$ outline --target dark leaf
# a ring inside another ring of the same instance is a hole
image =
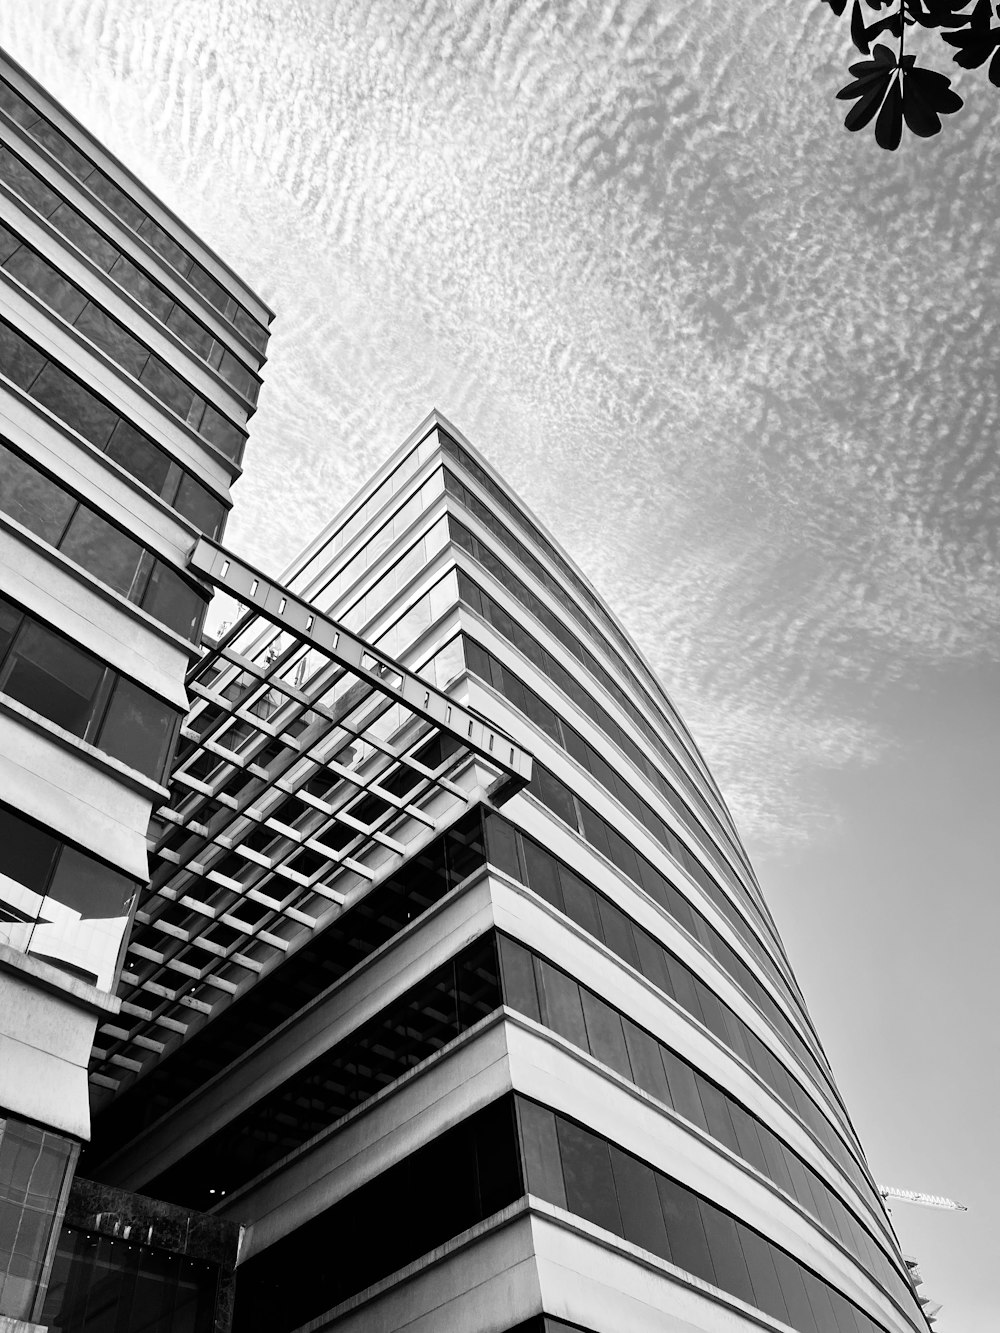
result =
[[[985,63],[1000,43],[1000,28],[983,33],[969,30],[957,33],[943,33],[942,38],[945,43],[957,48],[958,52],[953,58],[956,64],[965,69],[976,68]]]
[[[899,79],[895,78],[890,86],[876,121],[875,132],[876,140],[880,147],[893,152],[898,146],[901,139],[903,122],[902,109],[903,100]]]
[[[875,83],[883,84],[883,93],[891,73],[887,74],[883,70],[856,80],[838,91],[836,95],[838,100],[852,100],[860,96],[871,86]]]
[[[857,49],[866,55],[870,53],[870,49],[865,22],[861,6],[861,0],[855,0],[851,20],[851,38]]]
[[[878,64],[895,67],[897,63],[896,54],[887,46],[883,44],[877,44],[873,53],[874,59]]]
[[[855,132],[865,127],[871,120],[882,104],[888,84],[888,79],[872,83],[847,114],[844,124],[849,131]]]
[[[919,137],[928,138],[940,133],[941,123],[938,114],[921,95],[919,87],[911,78],[904,83],[903,98],[903,113],[907,127],[911,132]]]
[[[906,93],[912,86],[916,89],[919,97],[939,114],[951,114],[961,109],[964,101],[954,90],[948,77],[935,71],[916,66],[906,72]]]

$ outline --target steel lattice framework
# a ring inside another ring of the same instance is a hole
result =
[[[190,556],[190,569],[236,597],[248,611],[193,667],[187,681],[192,706],[182,729],[167,807],[160,810],[151,830],[151,883],[140,895],[119,988],[123,1011],[99,1031],[89,1076],[94,1087],[115,1093],[272,969],[479,800],[500,803],[530,780],[531,757],[503,732],[214,543],[203,538]]]

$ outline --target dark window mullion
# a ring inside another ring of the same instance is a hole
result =
[[[104,674],[95,696],[95,705],[83,739],[92,745],[99,746],[99,739],[114,692],[120,678],[119,673],[109,666],[105,666]]]

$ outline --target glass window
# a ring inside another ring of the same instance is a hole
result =
[[[146,215],[143,210],[105,176],[100,170],[93,172],[88,181],[88,189],[131,228],[137,231]]]
[[[57,840],[52,834],[19,816],[8,808],[0,806],[0,844],[3,848],[3,860],[0,872],[0,886],[6,876],[38,894],[43,894],[58,846]]]
[[[1,222],[0,225],[0,263],[4,262],[17,251],[21,244],[20,238]]]
[[[670,1087],[673,1106],[680,1114],[703,1130],[708,1131],[708,1125],[699,1095],[694,1072],[690,1065],[666,1047],[661,1047],[661,1057]]]
[[[786,1162],[787,1151],[766,1125],[757,1124],[758,1136],[768,1169],[767,1173],[773,1182],[790,1195],[796,1197]]]
[[[145,361],[139,378],[152,394],[180,416],[186,419],[196,396],[193,390],[173,371],[154,355],[150,355]]]
[[[618,1013],[585,988],[580,988],[590,1052],[599,1061],[620,1073],[625,1078],[632,1082],[632,1074],[622,1028],[622,1022]]]
[[[149,216],[145,216],[136,229],[154,250],[164,258],[182,275],[186,275],[191,268],[193,261],[175,241]]]
[[[179,305],[174,304],[165,320],[167,327],[173,331],[190,347],[203,357],[207,357],[212,348],[213,338],[207,329],[199,323]]]
[[[522,849],[525,862],[528,886],[541,897],[559,910],[563,910],[563,897],[560,887],[556,864],[553,859],[529,838],[522,838]]]
[[[61,203],[50,213],[50,221],[60,232],[98,267],[105,272],[112,267],[119,253],[117,249],[109,242],[85,219],[67,203]]]
[[[755,1304],[755,1297],[734,1219],[706,1200],[700,1198],[699,1205],[716,1275],[717,1284],[725,1291],[752,1305]]]
[[[583,1051],[589,1050],[580,996],[579,987],[565,974],[540,958],[537,962],[543,1009],[543,1022]]]
[[[73,517],[61,546],[62,552],[124,597],[133,597],[138,583],[146,578],[152,558],[142,546],[127,536],[94,511],[83,505],[79,505]]]
[[[659,1198],[654,1170],[611,1144],[610,1155],[625,1239],[669,1261],[672,1256]]]
[[[80,180],[84,180],[93,172],[94,167],[87,157],[76,149],[62,133],[42,119],[38,119],[32,127],[32,134],[35,139],[46,147],[53,156],[66,167],[69,172]]]
[[[729,1100],[718,1087],[697,1073],[696,1080],[701,1103],[704,1109],[709,1133],[737,1155],[741,1156],[739,1141],[735,1132],[729,1110]]]
[[[643,930],[636,929],[633,936],[639,960],[638,967],[644,976],[668,995],[674,997],[665,951],[659,943]]]
[[[703,1017],[694,983],[695,979],[689,969],[674,956],[668,953],[665,957],[671,980],[672,992],[682,1007],[700,1021]]]
[[[16,123],[28,128],[39,119],[37,112],[4,81],[0,79],[0,106]]]
[[[200,530],[211,537],[219,537],[222,528],[226,511],[224,503],[199,482],[186,473],[181,480],[174,507]]]
[[[557,1129],[566,1193],[567,1206],[569,1210],[618,1235],[622,1235],[622,1225],[612,1173],[609,1146],[607,1142],[579,1126],[557,1116]]]
[[[149,350],[128,332],[122,325],[92,303],[88,303],[74,326],[105,352],[113,360],[131,375],[138,377],[150,356]]]
[[[18,252],[4,264],[5,270],[31,291],[52,310],[72,324],[87,303],[86,297],[72,284],[32,250],[22,245]]]
[[[5,147],[0,146],[0,178],[16,192],[31,207],[43,216],[49,217],[59,205],[59,197],[24,163]]]
[[[105,669],[99,661],[70,642],[39,624],[29,621],[20,632],[0,674],[0,689],[6,694],[77,736],[84,736],[93,717],[99,691],[105,675]]]
[[[196,639],[206,604],[204,598],[172,568],[164,562],[156,560],[149,583],[141,603],[144,609],[167,626],[190,640]]]
[[[160,320],[170,325],[172,312],[176,308],[171,297],[125,256],[119,255],[110,268],[110,276],[126,291],[130,294],[146,309],[152,313]]]
[[[0,443],[0,509],[21,524],[52,545],[58,545],[77,501],[25,460]]]
[[[35,380],[45,363],[45,358],[5,323],[0,323],[0,372],[8,379],[22,388],[28,388]]]
[[[158,494],[164,494],[172,465],[167,455],[157,447],[137,429],[124,420],[119,420],[106,450],[107,456],[119,464],[134,477]]]
[[[633,925],[629,918],[607,899],[601,896],[597,899],[604,933],[604,938],[609,948],[621,958],[633,966],[637,966],[638,960],[633,937]]]
[[[767,1161],[760,1144],[756,1121],[740,1106],[734,1102],[730,1102],[729,1107],[730,1114],[739,1145],[740,1155],[769,1179]]]
[[[161,777],[177,714],[175,710],[132,681],[123,677],[118,680],[100,735],[100,745],[103,750],[120,761],[157,780]]]
[[[102,448],[107,444],[118,419],[117,414],[82,385],[53,364],[47,363],[32,387],[32,396],[89,441]]]
[[[597,939],[603,941],[604,937],[598,910],[598,896],[586,882],[567,867],[559,864],[558,872],[565,913],[583,929]]]
[[[788,1311],[788,1322],[801,1333],[819,1333],[819,1326],[803,1282],[801,1267],[787,1253],[775,1246],[765,1246],[774,1267],[781,1294]],[[750,1255],[753,1249],[744,1238],[745,1254]],[[757,1268],[751,1267],[752,1278],[756,1274]],[[768,1306],[761,1301],[761,1308],[767,1310]]]
[[[524,876],[519,861],[517,836],[513,827],[504,820],[491,818],[487,822],[487,836],[488,858],[493,865],[519,882],[523,882]]]
[[[673,1106],[669,1085],[660,1055],[660,1043],[625,1017],[622,1024],[634,1079],[638,1086],[667,1105]]]
[[[697,1197],[679,1183],[657,1173],[656,1181],[673,1261],[677,1266],[715,1285],[716,1276],[706,1237]]]
[[[500,953],[502,959],[504,1003],[537,1021],[541,1021],[532,957],[528,951],[505,936],[500,935]]]
[[[798,1329],[804,1327],[792,1318],[782,1294],[782,1288],[772,1260],[772,1248],[760,1235],[737,1221],[737,1228],[744,1257],[749,1273],[754,1295],[752,1303],[773,1317]]]
[[[558,817],[562,819],[573,828],[577,829],[577,820],[574,800],[571,792],[542,766],[536,763],[534,767],[534,775],[531,786],[541,801]]]
[[[799,1271],[815,1316],[818,1333],[843,1333],[839,1326],[827,1285],[808,1269],[800,1266]]]
[[[70,1141],[13,1119],[0,1123],[0,1311],[16,1320],[29,1319],[42,1272],[71,1151]]]

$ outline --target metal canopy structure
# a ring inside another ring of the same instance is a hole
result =
[[[190,556],[190,569],[236,597],[249,610],[193,667],[186,682],[193,704],[183,727],[171,782],[171,803],[160,810],[151,830],[151,883],[140,895],[120,981],[121,1014],[99,1030],[89,1077],[101,1100],[117,1092],[255,983],[478,801],[501,803],[530,780],[531,756],[494,726],[220,547],[203,538]]]

